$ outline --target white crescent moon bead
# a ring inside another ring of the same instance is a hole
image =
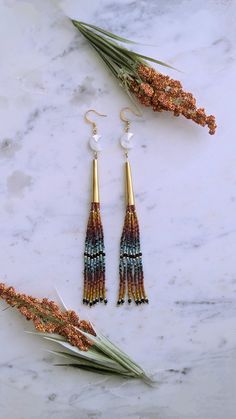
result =
[[[132,149],[134,145],[133,140],[132,138],[134,134],[130,132],[127,132],[122,135],[120,139],[120,143],[123,148],[127,150]]]
[[[98,152],[102,150],[101,141],[100,142],[101,136],[102,135],[95,134],[90,138],[89,143],[89,145],[92,150],[96,152]]]

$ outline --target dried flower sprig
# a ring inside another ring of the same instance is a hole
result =
[[[165,67],[174,68],[163,62],[128,49],[118,43],[135,43],[127,39],[118,36],[97,26],[78,21],[73,19],[72,22],[89,43],[96,51],[112,73],[119,81],[122,86],[130,97],[134,97],[143,105],[152,107],[153,111],[161,112],[164,111],[170,111],[176,116],[181,115],[189,119],[202,126],[208,126],[209,134],[214,134],[217,127],[214,115],[207,116],[204,108],[197,108],[196,100],[192,94],[184,91],[180,82],[160,73],[154,69],[150,67],[147,61],[151,61]]]
[[[22,293],[18,293],[13,287],[9,287],[3,283],[0,283],[0,299],[4,300],[10,306],[17,309],[27,320],[33,321],[38,336],[53,342],[63,347],[63,351],[53,350],[51,352],[67,359],[68,363],[59,365],[65,365],[103,374],[110,374],[123,376],[127,378],[136,378],[141,379],[150,385],[151,381],[142,368],[138,365],[127,355],[94,328],[89,321],[80,320],[79,316],[72,310],[62,309],[53,301],[48,300],[47,298],[39,299]]]
[[[39,299],[21,293],[17,293],[13,287],[8,287],[1,283],[0,286],[0,298],[4,300],[12,307],[17,308],[20,313],[28,320],[32,320],[37,331],[47,333],[55,333],[66,338],[66,339],[71,345],[76,346],[83,351],[87,351],[92,344],[91,341],[80,332],[80,328],[85,332],[95,335],[96,334],[90,323],[79,319],[76,313],[68,310],[63,312],[54,301],[49,301],[47,298]]]

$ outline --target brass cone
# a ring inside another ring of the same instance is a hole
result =
[[[129,161],[126,161],[125,164],[125,173],[126,191],[126,197],[127,205],[134,205],[134,195],[132,181],[131,169]]]
[[[94,158],[93,160],[93,164],[92,181],[92,202],[97,203],[99,203],[99,192],[98,175],[98,163],[97,158]]]

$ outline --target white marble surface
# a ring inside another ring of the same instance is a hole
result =
[[[93,1],[3,0],[0,6],[0,113],[1,117],[0,140],[1,205],[0,210],[0,272],[2,280],[34,295],[55,297],[54,285],[59,289],[66,302],[85,318],[89,318],[144,367],[155,374],[160,386],[151,389],[140,383],[125,382],[52,366],[57,360],[46,351],[51,347],[23,332],[31,326],[9,309],[0,313],[0,417],[15,419],[67,419],[88,418],[171,419],[234,419],[236,414],[235,390],[236,386],[236,333],[235,328],[236,300],[236,269],[235,265],[236,235],[236,155],[234,103],[235,71],[235,22],[236,2],[232,0],[190,0]],[[169,72],[173,77],[180,78],[186,88],[196,94],[199,105],[216,114],[219,127],[215,137],[208,136],[207,130],[181,118],[145,111],[143,120],[134,120],[132,129],[136,134],[136,146],[131,156],[142,238],[146,284],[150,298],[150,306],[116,308],[118,253],[119,241],[124,215],[122,170],[122,155],[118,140],[123,128],[118,116],[121,107],[129,105],[128,99],[69,21],[67,15],[98,24],[117,33],[154,46],[137,46],[139,50],[157,57],[181,69],[183,73]],[[91,158],[87,145],[91,128],[83,122],[83,113],[91,107],[110,115],[98,121],[104,144],[100,165],[102,209],[107,255],[107,281],[109,304],[91,309],[81,306],[82,264],[83,242],[89,207],[90,167]]]

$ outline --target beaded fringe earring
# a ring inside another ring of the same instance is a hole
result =
[[[92,109],[86,112],[85,117],[85,121],[93,125],[93,134],[89,142],[90,147],[94,153],[92,175],[92,199],[90,212],[87,227],[84,256],[84,280],[83,303],[92,306],[99,302],[103,302],[107,304],[105,284],[105,252],[103,230],[100,212],[99,187],[98,176],[98,154],[101,149],[100,140],[101,136],[97,134],[97,125],[86,116],[90,112],[94,112],[100,116],[106,116]]]
[[[134,197],[130,164],[128,158],[128,151],[133,146],[132,141],[133,133],[129,132],[130,122],[124,116],[124,111],[132,111],[136,116],[141,116],[129,108],[125,108],[121,110],[120,115],[121,120],[125,123],[125,132],[121,138],[121,145],[125,152],[126,159],[125,164],[126,199],[126,214],[120,244],[120,252],[119,275],[120,279],[119,290],[119,294],[117,304],[120,305],[124,303],[126,294],[128,294],[128,303],[130,304],[134,299],[136,305],[149,302],[144,288],[144,280],[142,259],[142,255],[140,245],[140,238],[139,225],[135,207]]]

